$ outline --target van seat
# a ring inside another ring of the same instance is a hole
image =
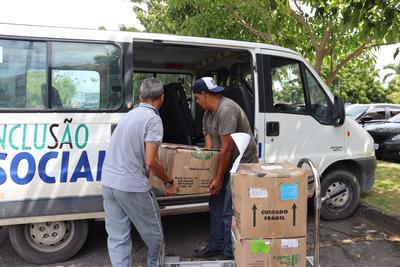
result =
[[[185,144],[192,145],[192,137],[194,133],[194,122],[189,107],[186,97],[186,94],[181,83],[171,83],[164,86],[164,101],[159,111],[163,123],[164,131],[163,142],[168,143]]]
[[[236,84],[226,87],[222,94],[236,102],[243,110],[247,116],[249,122],[252,129],[254,128],[254,100],[253,98],[247,89],[243,87],[240,83],[234,83]]]

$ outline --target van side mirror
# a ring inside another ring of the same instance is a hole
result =
[[[343,124],[345,120],[345,107],[344,102],[342,97],[336,96],[334,98],[334,108],[332,121],[334,126],[337,127],[343,125]]]

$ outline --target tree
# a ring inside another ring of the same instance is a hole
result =
[[[393,76],[392,81],[398,84],[400,84],[400,63],[398,64],[389,64],[384,66],[384,69],[388,69],[394,71],[394,72],[386,74],[384,78],[384,83],[389,78]]]
[[[396,64],[391,64],[384,66],[384,69],[389,69],[393,71],[395,71],[384,76],[384,81],[388,80],[388,78],[392,78],[389,84],[388,88],[391,92],[392,93],[388,96],[393,102],[394,103],[400,103],[400,63]]]
[[[368,0],[364,1],[354,0],[345,1],[341,0],[332,1],[324,0],[234,0],[130,0],[135,3],[147,3],[147,9],[136,6],[135,11],[139,20],[144,26],[146,31],[234,39],[263,42],[281,45],[295,50],[306,57],[313,65],[317,72],[323,75],[328,86],[331,86],[337,75],[344,66],[372,49],[383,45],[395,43],[400,41],[398,30],[400,26],[400,2],[396,0]],[[328,71],[322,72],[324,65]]]
[[[390,103],[397,103],[390,97],[393,91],[392,88],[384,88],[376,78],[379,72],[375,68],[375,63],[371,54],[355,60],[353,60],[341,69],[336,78],[331,88],[334,94],[342,96],[346,103],[369,103],[373,102],[377,103],[381,103],[385,102]],[[322,71],[328,71],[327,69]]]
[[[46,72],[41,70],[34,70],[28,72],[27,81],[27,94],[29,97],[27,98],[28,106],[36,108],[44,106],[44,99],[42,93],[42,85],[46,83]],[[57,89],[60,95],[61,102],[66,106],[70,106],[71,102],[77,91],[76,86],[71,78],[56,74],[58,73],[53,71],[52,82],[52,86]]]

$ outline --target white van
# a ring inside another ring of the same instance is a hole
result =
[[[87,235],[87,220],[103,218],[103,212],[100,181],[103,162],[112,132],[121,117],[138,103],[138,86],[144,77],[157,77],[165,83],[166,102],[161,111],[165,131],[164,142],[202,145],[201,120],[202,112],[195,103],[190,88],[196,78],[210,74],[226,89],[224,94],[238,102],[245,111],[254,130],[261,162],[276,162],[288,160],[295,164],[302,158],[312,159],[322,177],[322,194],[344,188],[346,192],[325,203],[321,215],[326,219],[338,219],[350,216],[358,205],[361,193],[369,190],[373,184],[376,165],[372,138],[353,119],[345,120],[343,100],[335,98],[307,61],[294,51],[276,46],[247,42],[156,34],[0,24],[0,225],[8,225],[11,241],[18,253],[28,260],[38,263],[51,263],[68,259],[80,249]],[[169,197],[158,196],[164,213],[195,212],[205,207],[208,195]]]

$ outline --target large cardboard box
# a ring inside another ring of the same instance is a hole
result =
[[[206,149],[194,146],[173,144],[162,144],[159,148],[159,156],[168,175],[176,180],[179,185],[179,195],[186,194],[195,194],[206,193],[209,185],[215,176],[217,171],[219,151]],[[150,177],[150,182],[152,186],[161,191],[164,192],[165,189],[162,181],[158,178],[152,175]]]
[[[236,266],[241,267],[306,267],[306,237],[293,238],[271,239],[254,238],[248,239],[242,237],[239,232],[234,223],[232,225],[232,235],[234,251],[234,255]]]
[[[231,176],[232,184],[232,192],[234,215],[241,236],[245,238],[278,238],[299,237],[306,236],[307,193],[307,174],[305,170],[297,168],[289,163],[285,162],[281,164],[271,164],[267,165],[253,164],[240,164],[239,171]]]

